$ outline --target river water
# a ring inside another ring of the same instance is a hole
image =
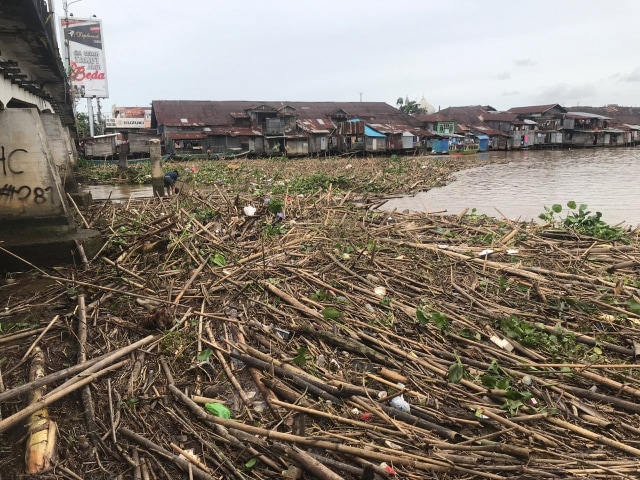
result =
[[[477,212],[500,218],[504,216],[510,219],[535,220],[545,207],[557,203],[565,207],[568,201],[587,204],[591,212],[599,211],[603,213],[603,220],[611,224],[624,223],[633,226],[640,224],[640,148],[615,148],[607,149],[557,150],[484,153],[487,165],[455,173],[455,180],[447,185],[409,196],[393,199],[382,206],[386,210],[437,211],[444,210],[455,215],[467,208],[476,208]],[[492,157],[504,158],[506,154],[510,161],[503,164],[490,164]]]

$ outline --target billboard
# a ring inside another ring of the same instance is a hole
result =
[[[106,118],[106,127],[122,129],[127,128],[151,128],[151,107],[121,107],[113,106],[113,118]]]
[[[70,78],[73,91],[80,97],[87,97],[108,98],[107,72],[106,67],[101,21],[95,18],[83,19],[73,17],[71,18],[61,18],[61,24],[65,49],[65,62],[70,70]]]

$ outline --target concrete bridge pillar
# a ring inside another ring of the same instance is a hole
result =
[[[72,147],[72,141],[68,129],[63,127],[59,116],[52,113],[41,113],[40,116],[47,138],[50,151],[53,161],[66,192],[73,193],[77,193],[78,187],[73,170],[77,168],[77,160],[75,157],[75,148]]]
[[[6,253],[5,249],[38,265],[53,265],[78,260],[75,239],[83,245],[86,255],[90,258],[97,252],[103,242],[97,231],[77,229],[67,201],[61,173],[72,177],[69,159],[69,149],[64,140],[65,133],[59,121],[54,120],[55,115],[40,114],[35,108],[8,108],[0,111],[0,226],[0,248],[0,271],[26,269],[25,263]]]

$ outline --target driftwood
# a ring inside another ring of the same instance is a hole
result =
[[[22,298],[11,296],[0,319],[21,320],[41,314],[31,330],[13,326],[0,339],[3,352],[0,433],[0,445],[7,444],[8,430],[26,424],[33,414],[46,406],[64,438],[77,438],[64,464],[63,476],[85,478],[101,473],[112,478],[256,478],[276,478],[286,471],[320,479],[440,476],[450,478],[569,478],[575,476],[630,478],[637,476],[640,383],[636,361],[640,347],[640,298],[636,276],[640,255],[638,232],[626,233],[623,244],[536,225],[463,215],[444,217],[422,213],[380,212],[368,209],[381,200],[330,189],[282,196],[284,219],[269,210],[269,202],[217,188],[215,192],[203,193],[187,186],[172,199],[131,199],[123,204],[103,203],[81,212],[86,222],[104,233],[107,245],[88,265],[36,272],[50,287]],[[21,361],[42,347],[50,374],[26,384]],[[32,407],[18,403],[46,384],[49,391]],[[251,203],[257,212],[246,217],[242,207]],[[83,406],[69,394],[80,391]]]
[[[43,406],[31,414],[28,424],[28,436],[26,446],[26,472],[30,474],[37,474],[49,469],[52,463],[55,459],[57,447],[57,429],[55,421],[50,418],[47,407]],[[29,376],[30,381],[33,381],[44,376],[44,368],[45,360],[43,351],[38,347],[34,347]],[[44,386],[32,392],[29,404],[39,403],[44,393]]]

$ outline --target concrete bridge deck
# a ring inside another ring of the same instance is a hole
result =
[[[100,243],[97,233],[77,230],[67,199],[67,192],[73,192],[75,188],[73,169],[76,163],[74,106],[69,82],[60,56],[55,28],[56,22],[51,7],[51,0],[0,0],[0,226],[0,271],[24,268],[26,264],[16,259],[15,254],[39,265],[45,265],[78,260],[75,239],[86,245],[88,256]]]

